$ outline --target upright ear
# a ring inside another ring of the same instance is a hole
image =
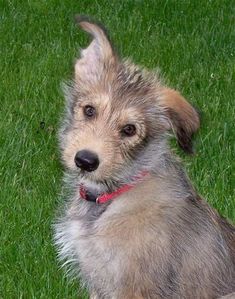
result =
[[[84,31],[88,32],[93,38],[93,39],[89,46],[85,49],[81,50],[81,57],[76,61],[75,68],[75,78],[80,79],[85,79],[92,82],[96,79],[100,79],[100,75],[107,65],[112,64],[115,60],[115,54],[111,44],[107,33],[105,29],[102,25],[89,20],[89,18],[85,16],[76,16],[76,21]]]
[[[192,141],[192,136],[198,129],[200,125],[200,121],[199,116],[197,112],[180,94],[180,93],[172,89],[164,88],[161,97],[160,101],[166,112],[169,119],[169,123],[171,128],[172,128],[176,135],[179,146],[186,152],[190,154],[194,153],[193,152]]]

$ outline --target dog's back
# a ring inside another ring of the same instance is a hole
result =
[[[73,263],[94,298],[103,299],[113,298],[117,299],[198,298],[203,299],[216,298],[235,291],[235,231],[233,226],[223,219],[196,194],[180,164],[172,155],[167,142],[168,131],[173,128],[180,146],[187,152],[192,152],[191,136],[199,128],[199,118],[193,107],[177,92],[163,86],[156,76],[129,63],[120,61],[104,31],[100,26],[85,19],[79,19],[81,26],[93,35],[94,39],[90,46],[82,52],[82,57],[78,59],[75,68],[75,81],[69,92],[66,118],[60,133],[62,157],[68,169],[66,179],[70,189],[70,193],[65,212],[56,225],[56,240],[61,257]]]

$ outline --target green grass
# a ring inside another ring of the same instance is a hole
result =
[[[88,40],[85,34],[78,30],[73,22],[73,16],[77,13],[92,15],[106,24],[121,55],[133,57],[133,61],[151,68],[160,67],[167,83],[181,91],[202,113],[202,127],[195,142],[198,155],[192,158],[182,156],[190,176],[200,194],[206,198],[221,214],[235,221],[235,184],[234,179],[235,127],[235,7],[233,1],[155,1],[113,1],[90,1],[86,0],[62,1],[49,0],[19,1],[13,0],[0,2],[0,133],[0,228],[0,298],[77,298],[78,287],[75,282],[70,282],[59,267],[52,243],[51,225],[59,197],[62,173],[57,146],[56,133],[63,105],[63,96],[60,89],[61,81],[72,77],[74,57],[78,54],[79,46],[84,46]]]

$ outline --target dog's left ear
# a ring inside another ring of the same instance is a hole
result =
[[[87,32],[91,35],[93,39],[89,46],[85,49],[81,50],[81,57],[76,61],[75,68],[75,78],[80,79],[87,80],[93,83],[99,79],[103,71],[115,62],[116,56],[109,38],[106,29],[99,23],[92,21],[89,17],[85,16],[76,16],[75,19],[76,21],[83,30]]]
[[[198,129],[200,125],[200,121],[199,116],[197,112],[183,97],[180,93],[172,89],[164,88],[161,93],[160,102],[166,111],[169,122],[169,128],[172,128],[176,135],[179,146],[187,153],[191,154],[193,153],[192,140],[192,136]]]

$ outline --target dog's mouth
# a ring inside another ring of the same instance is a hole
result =
[[[121,186],[122,184],[119,179],[113,176],[104,175],[102,176],[98,169],[95,171],[89,172],[79,169],[78,171],[79,181],[88,183],[94,186],[96,186],[104,192],[112,192]]]

